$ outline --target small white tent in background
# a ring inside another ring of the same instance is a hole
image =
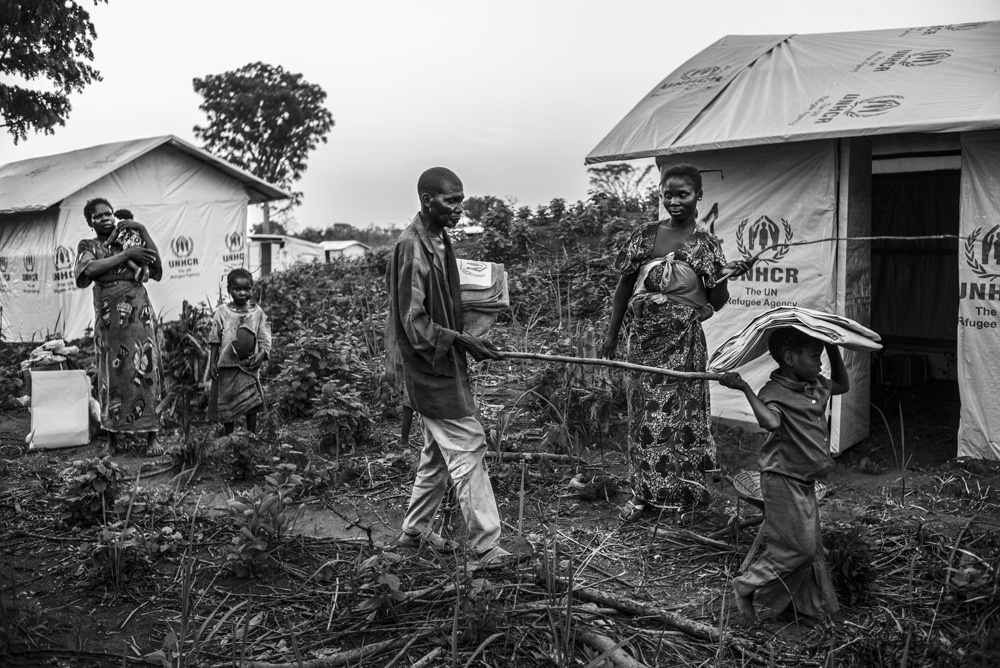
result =
[[[657,84],[587,157],[586,163],[654,157],[660,166],[688,161],[703,171],[706,207],[718,214],[713,228],[723,241],[728,258],[748,257],[771,244],[828,239],[816,244],[779,247],[765,254],[750,274],[730,285],[731,303],[705,325],[710,350],[757,315],[773,306],[794,305],[845,315],[881,333],[887,350],[912,351],[943,361],[937,373],[957,379],[962,400],[958,455],[1000,458],[1000,199],[1000,21],[860,32],[805,35],[727,36],[698,54]],[[869,431],[869,356],[846,352],[853,390],[833,401],[831,442],[835,453],[861,440]],[[712,406],[714,415],[750,422],[753,416],[738,394],[713,387]],[[762,386],[771,363],[762,359],[740,370],[753,387]],[[849,237],[951,236],[931,241],[849,241]]]
[[[276,234],[252,233],[250,239],[248,268],[256,280],[274,271],[284,271],[301,262],[325,261],[325,252],[323,246],[319,243],[309,241],[288,235]]]
[[[332,241],[323,241],[321,244],[325,252],[325,261],[329,262],[336,257],[342,257],[353,258],[360,257],[368,253],[371,248],[368,244],[354,240],[336,240]]]
[[[170,135],[95,146],[66,153],[6,164],[0,168],[0,333],[5,340],[32,340],[58,330],[68,339],[81,337],[94,320],[92,291],[76,289],[73,272],[78,241],[94,235],[82,214],[85,202],[95,197],[106,197],[114,207],[131,209],[136,219],[146,225],[160,250],[164,269],[163,280],[146,284],[154,306],[165,320],[177,316],[183,301],[215,303],[219,298],[221,281],[231,268],[246,265],[247,205],[287,198],[289,194],[201,149]]]

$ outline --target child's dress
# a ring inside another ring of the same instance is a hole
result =
[[[137,231],[129,229],[119,229],[116,244],[124,250],[134,247],[145,247],[145,243],[140,235]]]
[[[810,618],[820,620],[839,612],[839,603],[826,563],[814,480],[824,479],[833,467],[825,409],[831,395],[831,381],[822,376],[811,382],[792,381],[775,372],[757,396],[771,409],[781,413],[782,424],[761,447],[759,462],[761,469],[760,481],[765,510],[767,545],[762,555],[741,575],[734,579],[735,590],[742,596],[754,595],[755,603],[771,609],[775,614]]]
[[[238,311],[227,305],[222,305],[215,312],[209,337],[209,343],[219,345],[218,378],[212,381],[208,413],[209,420],[228,423],[248,414],[259,412],[263,403],[262,387],[259,378],[259,369],[251,369],[246,365],[252,355],[262,351],[269,354],[271,343],[270,327],[265,312],[257,305],[252,305],[246,312]],[[236,352],[237,332],[240,328],[252,332],[256,339],[254,351],[241,361]]]

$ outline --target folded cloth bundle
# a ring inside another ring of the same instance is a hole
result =
[[[861,352],[873,352],[881,349],[880,336],[875,332],[846,317],[815,310],[796,307],[777,307],[755,317],[743,330],[720,345],[712,355],[708,367],[710,372],[724,372],[734,369],[768,353],[768,340],[772,331],[784,327],[793,327],[821,341]]]
[[[50,365],[65,362],[68,357],[75,355],[79,352],[78,346],[66,346],[63,340],[57,339],[42,344],[37,347],[30,353],[29,358],[20,362],[20,368],[24,370],[35,366]]]
[[[502,263],[481,262],[458,259],[464,327],[464,332],[479,337],[484,336],[495,321],[499,313],[509,307],[509,295],[506,272]]]

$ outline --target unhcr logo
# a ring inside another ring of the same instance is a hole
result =
[[[74,260],[74,256],[71,250],[64,246],[60,245],[55,248],[54,253],[54,263],[57,270],[64,270],[70,268],[72,265]]]
[[[707,78],[715,75],[721,72],[723,70],[718,66],[709,66],[711,67],[700,68],[688,70],[680,75],[680,80],[685,81],[692,81]]]
[[[935,50],[923,51],[908,55],[899,63],[906,67],[923,67],[937,64],[941,62],[952,55],[953,50],[949,49],[939,49]]]
[[[814,122],[818,124],[830,122],[842,114],[854,118],[866,118],[884,114],[900,106],[904,97],[899,95],[884,95],[861,99],[859,94],[851,93],[845,95],[838,101],[825,110]]]
[[[897,64],[906,67],[924,67],[934,65],[939,63],[951,56],[954,50],[948,49],[939,49],[914,52],[910,49],[904,49],[894,53],[879,64],[874,70],[874,72],[883,72],[888,71]]]
[[[22,281],[27,282],[34,282],[38,281],[38,274],[36,271],[36,258],[32,255],[25,255],[22,259],[22,263],[24,271],[22,275]]]
[[[789,251],[787,244],[792,241],[793,233],[789,222],[785,218],[780,218],[780,225],[764,214],[749,225],[749,218],[742,219],[735,234],[738,250],[744,258],[748,259],[756,253],[775,247],[770,254],[766,253],[757,259],[757,262],[766,263],[776,262],[783,258]]]
[[[978,228],[970,234],[964,245],[964,258],[969,268],[983,282],[960,282],[959,300],[1000,302],[1000,285],[996,281],[1000,275],[1000,225],[995,225],[983,235],[983,227]],[[975,315],[986,319],[959,316],[959,323],[963,326],[978,329],[997,329],[996,309],[992,307],[984,306],[975,306]]]
[[[921,35],[933,35],[943,30],[952,31],[962,31],[976,29],[986,25],[988,22],[978,22],[974,23],[951,24],[931,26],[924,29]]]
[[[976,22],[974,23],[953,24],[944,26],[945,30],[956,31],[961,31],[975,29],[985,26],[988,22]]]
[[[681,88],[687,90],[691,90],[705,87],[709,87],[722,81],[725,73],[731,66],[728,65],[724,66],[710,66],[702,68],[696,68],[685,71],[678,76],[677,80],[665,83],[659,87],[659,91]]]
[[[489,267],[487,263],[475,261],[464,261],[460,269],[462,273],[466,274],[474,278],[485,278],[487,274]]]
[[[789,245],[793,239],[792,227],[787,219],[781,218],[776,221],[763,214],[751,223],[749,218],[744,218],[738,225],[735,236],[738,251],[746,260],[759,254],[753,267],[743,275],[734,279],[743,281],[783,283],[798,283],[798,268],[790,267],[766,266],[773,263],[777,263],[789,253]]]
[[[243,249],[243,234],[239,231],[235,231],[225,237],[225,244],[228,250],[232,253]]]
[[[177,259],[172,259],[168,262],[168,266],[172,268],[194,266],[198,264],[198,257],[190,257],[194,249],[194,243],[190,236],[177,236],[172,239],[170,246],[172,252]]]
[[[171,251],[176,257],[183,258],[190,256],[194,248],[193,240],[188,236],[179,236],[173,238],[171,242]]]
[[[992,280],[1000,278],[1000,273],[991,270],[986,266],[991,264],[1000,266],[1000,224],[986,231],[986,235],[982,235],[983,227],[977,228],[968,238],[965,243],[964,252],[966,263],[978,277],[987,280]]]
[[[53,254],[53,259],[56,271],[53,276],[54,281],[60,281],[72,279],[73,277],[72,267],[74,262],[74,253],[67,247],[60,245],[55,248]]]
[[[243,233],[237,230],[225,236],[224,240],[226,247],[229,252],[223,256],[223,262],[228,263],[237,262],[242,263],[244,259],[244,237]]]
[[[843,113],[847,116],[857,118],[864,118],[876,116],[884,114],[899,106],[904,96],[894,95],[884,95],[864,99],[853,102]]]

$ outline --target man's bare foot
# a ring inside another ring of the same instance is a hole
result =
[[[101,456],[112,456],[118,453],[118,440],[116,435],[109,432],[106,447],[101,451]]]
[[[155,432],[149,432],[147,439],[147,445],[145,455],[151,457],[161,456],[164,452],[164,449],[159,442]]]
[[[753,595],[743,596],[739,592],[734,581],[733,586],[734,595],[737,607],[743,617],[749,620],[753,620],[756,616],[753,603]]]

